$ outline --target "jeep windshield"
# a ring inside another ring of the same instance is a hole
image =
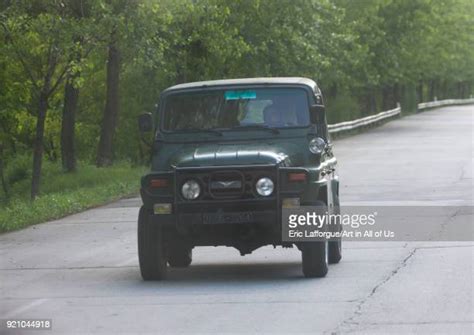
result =
[[[309,126],[309,109],[308,96],[304,88],[236,88],[234,89],[211,89],[194,92],[172,93],[165,98],[162,116],[162,127],[164,131],[175,132],[197,131],[202,130],[203,132],[212,130],[221,131],[228,130],[232,131],[247,130],[270,130],[278,133],[277,128]]]

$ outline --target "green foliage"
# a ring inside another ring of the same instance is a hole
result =
[[[22,155],[12,158],[12,159],[7,166],[5,173],[6,180],[9,185],[13,185],[16,183],[29,178],[31,174],[31,158],[27,155]]]
[[[45,164],[42,182],[43,195],[39,197],[32,203],[29,199],[29,182],[28,178],[16,181],[13,185],[11,191],[14,196],[8,203],[0,204],[0,232],[9,231],[45,221],[54,219],[114,200],[127,195],[135,194],[138,189],[140,176],[144,174],[146,169],[142,167],[132,167],[125,162],[106,169],[100,169],[90,165],[80,165],[78,173],[72,174],[63,173],[59,164]],[[22,168],[30,165],[23,165],[23,157],[18,163],[17,167],[7,174],[11,177],[17,177],[23,172]]]
[[[326,99],[326,103],[330,108],[327,114],[327,120],[329,124],[332,124],[344,121],[356,119],[362,116],[358,107],[358,103],[356,98],[352,95],[350,91],[345,90],[338,93],[337,98],[329,97]]]
[[[59,48],[62,65],[71,62],[67,72],[80,74],[74,84],[81,89],[77,119],[77,151],[79,159],[92,161],[95,155],[105,97],[105,67],[108,36],[115,31],[122,56],[120,112],[115,147],[115,158],[146,161],[146,155],[139,152],[139,139],[136,129],[136,115],[146,111],[153,111],[161,89],[179,82],[236,77],[267,76],[307,76],[315,79],[320,83],[329,102],[330,120],[345,120],[393,106],[403,98],[406,85],[421,84],[425,100],[443,96],[443,91],[449,92],[450,98],[471,95],[474,75],[474,2],[467,0],[372,0],[362,1],[340,0],[279,0],[277,6],[273,0],[140,0],[59,2],[51,1],[20,1],[6,7],[1,16],[25,54],[43,64],[51,41]],[[34,99],[31,80],[7,43],[0,46],[0,78],[3,84],[0,94],[1,140],[8,156],[12,155],[13,146],[20,145],[22,151],[31,147],[34,130]],[[59,136],[63,92],[59,91],[52,97],[46,127],[47,157],[53,159],[59,155]],[[67,58],[76,51],[84,56],[78,61]],[[392,96],[384,96],[384,91],[393,91]],[[80,35],[82,43],[72,43]],[[77,4],[81,5],[81,14],[77,14]],[[2,30],[2,39],[8,38]]]
[[[0,143],[5,176],[13,197],[27,187],[35,131],[38,94],[43,87],[55,85],[63,75],[71,75],[80,91],[76,123],[76,152],[79,160],[85,162],[79,169],[79,174],[86,173],[95,158],[105,101],[107,49],[111,38],[115,39],[121,55],[120,78],[120,111],[114,146],[114,158],[140,164],[148,161],[147,149],[140,141],[136,127],[136,118],[140,113],[154,111],[161,89],[180,82],[238,77],[277,76],[305,76],[315,79],[321,86],[326,97],[329,122],[344,121],[395,107],[399,101],[407,112],[413,110],[418,102],[446,98],[464,98],[474,93],[474,0],[252,0],[88,0],[68,1],[46,0],[18,0],[0,4]],[[45,179],[52,170],[64,179],[59,184],[76,189],[74,176],[63,176],[56,162],[60,153],[60,134],[64,95],[64,89],[56,89],[49,98],[44,140],[45,162]],[[54,183],[42,182],[43,194],[55,194],[59,190]],[[52,70],[50,83],[44,83],[48,70]],[[47,68],[53,59],[56,67]]]

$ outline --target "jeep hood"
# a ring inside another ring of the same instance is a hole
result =
[[[173,152],[166,158],[161,155],[161,160],[160,165],[166,164],[169,168],[176,167],[220,166],[237,165],[260,165],[267,164],[285,166],[299,166],[304,165],[305,156],[302,150],[307,150],[307,144],[297,143],[301,141],[286,141],[283,139],[278,141],[258,143],[212,143],[182,144],[174,148]]]

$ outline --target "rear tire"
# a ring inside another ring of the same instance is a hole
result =
[[[329,241],[329,264],[334,264],[339,263],[342,258],[342,238],[338,238],[337,240],[333,241]],[[336,195],[335,200],[334,207],[335,209],[334,214],[340,214],[340,208],[339,199]],[[342,232],[342,224],[339,224],[336,231]]]
[[[329,264],[334,264],[339,263],[342,258],[342,241],[340,238],[336,241],[329,241],[328,252],[329,250],[329,256],[328,261],[329,259]]]
[[[168,262],[171,267],[176,268],[181,268],[188,267],[192,262],[192,249],[188,248],[181,247],[180,249],[179,247],[173,250],[169,250],[168,257]]]
[[[152,222],[151,217],[151,212],[142,206],[139,211],[138,226],[138,250],[140,270],[143,280],[161,280],[166,277],[167,269],[166,261],[167,261],[163,235],[163,230],[161,226],[158,222]]]
[[[316,278],[325,277],[328,271],[328,240],[323,242],[306,242],[301,245],[302,261],[302,265],[303,273],[306,278]]]

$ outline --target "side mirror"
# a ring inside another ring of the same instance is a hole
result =
[[[140,132],[143,133],[151,132],[153,129],[153,121],[152,114],[150,113],[144,113],[138,116],[138,127]]]
[[[324,124],[325,122],[325,109],[324,105],[312,105],[310,108],[310,119],[311,123],[316,124]]]

